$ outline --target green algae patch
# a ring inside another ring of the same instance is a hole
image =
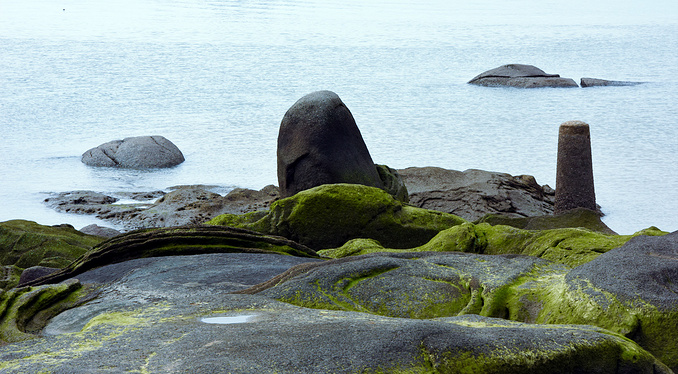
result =
[[[82,286],[76,279],[59,284],[34,287],[15,288],[0,294],[0,341],[9,342],[14,342],[32,339],[46,324],[48,320],[62,311],[77,304],[83,293],[78,293]]]
[[[603,253],[621,246],[633,237],[640,235],[662,235],[667,234],[653,227],[631,235],[621,235],[605,234],[582,228],[568,228],[545,230],[525,230],[503,225],[490,226],[486,223],[476,224],[465,222],[439,232],[429,241],[423,245],[407,249],[386,248],[378,242],[361,240],[348,241],[340,247],[319,251],[322,256],[336,258],[379,252],[461,252],[481,254],[503,255],[514,254],[534,256],[571,267],[575,267],[593,260]]]
[[[130,332],[149,325],[170,307],[164,305],[159,305],[129,311],[104,313],[93,317],[81,331],[73,333],[59,335],[51,338],[53,348],[42,352],[16,359],[10,360],[0,363],[0,373],[4,370],[12,370],[16,372],[26,372],[21,369],[36,364],[48,367],[62,365],[91,352],[100,350],[111,341],[124,340]],[[125,342],[118,341],[115,346],[119,346]]]
[[[140,317],[138,311],[129,311],[127,312],[113,312],[100,314],[92,318],[82,329],[83,332],[97,328],[116,326],[123,326],[128,327],[146,323],[148,322],[148,318]]]
[[[613,294],[595,287],[586,279],[566,280],[566,275],[551,278],[536,279],[524,286],[518,293],[527,294],[539,300],[541,307],[535,320],[538,324],[573,324],[597,326],[621,335],[635,342],[674,370],[678,367],[678,311],[661,311],[655,306],[640,299],[632,301],[621,301]]]
[[[412,248],[427,242],[440,231],[467,221],[453,215],[404,205],[379,188],[349,184],[334,184],[320,186],[301,192],[291,197],[279,200],[272,204],[269,213],[253,223],[251,215],[238,216],[230,215],[218,216],[207,223],[214,225],[227,225],[255,230],[263,233],[282,236],[316,249],[325,249],[339,247],[350,239],[361,238],[373,239],[390,248]]]
[[[19,283],[20,277],[23,270],[15,265],[7,265],[3,266],[0,266],[0,292],[4,289],[9,289],[15,286]]]
[[[22,269],[34,266],[39,266],[63,268],[101,242],[103,238],[84,234],[67,225],[53,226],[44,226],[32,221],[20,220],[13,220],[0,223],[0,265],[12,265]],[[8,289],[17,285],[18,279],[10,278],[2,281],[1,288]]]

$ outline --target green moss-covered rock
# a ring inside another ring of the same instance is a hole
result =
[[[378,165],[377,163],[376,168],[383,185],[383,189],[391,195],[397,200],[405,203],[409,202],[409,194],[407,188],[397,170],[391,168],[386,165]]]
[[[354,238],[367,238],[374,239],[390,248],[409,248],[424,244],[440,231],[465,222],[465,220],[450,214],[403,205],[381,189],[359,185],[342,184],[320,186],[299,193],[291,197],[273,203],[267,215],[253,222],[254,215],[235,216],[231,215],[219,216],[207,223],[214,225],[227,225],[246,228],[269,234],[282,236],[316,249],[320,249],[337,247]]]
[[[304,307],[358,311],[396,317],[425,318],[454,316],[472,314],[538,324],[573,324],[594,325],[623,335],[639,344],[674,370],[678,369],[678,242],[678,231],[664,236],[636,236],[620,247],[609,251],[582,265],[572,268],[532,256],[510,255],[484,255],[455,252],[419,252],[377,253],[347,257],[291,270],[273,281],[251,290],[276,299]],[[470,225],[461,225],[454,230],[470,230]],[[550,249],[556,253],[565,249],[551,245]],[[459,240],[461,247],[471,241]],[[566,242],[556,235],[556,241]],[[559,235],[560,230],[550,230]]]
[[[13,220],[0,223],[0,265],[15,265],[20,268],[25,268],[33,266],[62,267],[67,265],[104,239],[84,234],[69,226],[44,226],[31,221],[19,220]]]
[[[527,373],[670,373],[669,369],[644,349],[621,335],[594,326],[572,325],[538,325],[480,316],[475,314],[429,319],[396,318],[352,311],[302,308],[258,295],[228,293],[248,284],[264,281],[296,264],[309,270],[297,274],[303,278],[327,266],[328,261],[315,261],[289,256],[237,253],[169,257],[135,260],[104,267],[79,275],[84,287],[66,298],[76,296],[86,288],[96,286],[100,292],[91,302],[69,309],[53,318],[43,331],[45,338],[0,345],[0,372],[10,374],[53,372],[97,373],[103,371],[153,373],[287,373],[304,374],[327,373]],[[388,312],[401,302],[423,316],[444,312],[454,290],[453,284],[459,285],[457,292],[473,310],[495,315],[513,307],[512,294],[503,283],[519,286],[532,277],[556,276],[563,267],[529,256],[488,256],[460,253],[408,253],[368,262],[370,267],[357,266],[358,258],[375,256],[355,256],[332,261],[332,267],[342,263],[353,267],[352,281],[343,281],[337,289],[359,301],[371,293],[370,287],[398,295],[397,287],[388,288],[388,280],[380,277],[402,278],[401,284],[414,283],[410,289],[418,292],[391,302],[384,294],[362,303],[363,307],[377,306],[379,300]],[[224,325],[208,323],[207,318],[249,317],[248,322]],[[431,300],[449,290],[447,299],[424,308],[426,282],[435,285],[428,291]],[[427,277],[416,281],[417,272]],[[470,298],[463,290],[472,290]]]
[[[28,287],[16,288],[0,293],[0,343],[15,342],[35,338],[37,333],[43,328],[48,320],[60,312],[75,305],[82,294],[76,292],[82,288],[77,280],[70,281],[55,285],[47,285],[36,287]]]
[[[6,265],[4,266],[0,266],[0,290],[12,288],[19,283],[20,277],[23,269],[17,267],[13,265]]]
[[[56,273],[24,284],[29,285],[35,285],[58,282],[72,277],[85,271],[102,266],[140,258],[180,255],[187,255],[211,253],[273,253],[306,257],[318,258],[316,252],[305,246],[282,237],[278,237],[248,230],[230,227],[197,225],[198,226],[181,226],[168,228],[144,229],[131,232],[114,237],[101,243],[81,257]]]
[[[339,248],[318,251],[323,256],[333,258],[339,258],[347,256],[379,252],[418,252],[435,251],[439,252],[452,251],[483,254],[515,254],[535,256],[572,267],[586,263],[596,258],[603,253],[621,246],[633,237],[640,235],[662,235],[667,233],[651,228],[632,235],[615,235],[596,232],[581,228],[568,228],[545,230],[524,230],[509,226],[500,225],[492,226],[486,223],[474,224],[467,222],[441,231],[426,244],[405,250],[386,248],[378,243],[350,242]]]
[[[17,268],[21,270],[29,267],[36,266],[54,267],[61,268],[66,266],[102,241],[103,238],[84,234],[67,225],[51,226],[44,226],[31,221],[21,220],[12,220],[10,221],[0,222],[0,265],[10,265],[16,268],[5,268],[5,277],[0,278],[0,288],[7,289],[15,286],[18,282],[18,278],[11,276]]]

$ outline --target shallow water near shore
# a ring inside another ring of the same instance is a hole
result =
[[[303,95],[322,88],[336,92],[352,112],[375,162],[395,167],[432,166],[461,170],[472,168],[535,176],[538,182],[554,187],[558,126],[569,119],[590,123],[597,200],[606,214],[604,221],[616,232],[628,234],[653,225],[668,231],[678,230],[678,125],[678,5],[673,1],[615,3],[611,1],[550,4],[526,1],[507,3],[487,0],[462,5],[446,1],[330,1],[216,2],[128,0],[105,4],[91,0],[58,2],[6,0],[0,3],[0,164],[0,221],[21,218],[45,224],[71,223],[77,228],[99,221],[92,217],[57,213],[42,204],[48,193],[85,189],[106,192],[163,190],[180,184],[214,184],[226,191],[235,187],[259,188],[276,183],[276,149],[277,129],[286,110]],[[164,135],[183,151],[187,161],[172,169],[142,171],[87,167],[79,162],[81,153],[106,141],[132,136]],[[585,77],[648,82],[639,86],[527,90],[470,86],[465,83],[480,72],[508,63],[530,64],[575,80]]]

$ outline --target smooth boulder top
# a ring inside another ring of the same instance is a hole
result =
[[[508,64],[486,71],[475,77],[468,82],[470,84],[485,86],[506,86],[520,88],[559,87],[579,87],[575,81],[569,78],[563,78],[556,74],[549,74],[538,68],[532,65],[514,64]]]
[[[280,126],[277,148],[277,174],[282,197],[289,197],[301,191],[324,184],[346,183],[359,184],[381,188],[383,184],[351,112],[336,94],[330,91],[317,91],[302,97],[285,113]]]
[[[523,77],[561,77],[557,74],[547,74],[542,70],[532,65],[516,64],[507,64],[484,72],[473,78],[469,83],[482,78],[493,77],[504,77],[508,78]]]
[[[662,236],[640,236],[633,238],[621,247],[603,254],[595,260],[576,268],[567,275],[571,281],[591,282],[591,284],[615,295],[620,299],[629,301],[640,300],[650,303],[661,310],[678,310],[678,243],[678,231]]]
[[[82,156],[81,161],[87,165],[101,167],[114,167],[140,169],[151,168],[165,168],[175,166],[185,161],[184,157],[180,150],[170,141],[164,137],[155,135],[157,136],[147,136],[129,137],[122,140],[115,140],[100,145],[85,152]]]

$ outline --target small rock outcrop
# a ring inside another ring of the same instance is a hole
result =
[[[60,270],[59,268],[46,267],[40,266],[33,266],[23,270],[20,277],[19,282],[19,286],[26,283],[34,281],[38,279],[52,274]]]
[[[122,140],[115,140],[100,145],[85,152],[82,156],[81,161],[85,164],[90,166],[105,167],[114,167],[140,169],[153,168],[165,168],[175,166],[181,163],[185,160],[181,151],[171,142],[162,136],[139,136],[137,137],[129,137]]]
[[[468,83],[483,86],[504,86],[522,88],[561,87],[579,87],[573,79],[560,77],[558,74],[547,74],[542,70],[532,65],[514,64],[508,64],[484,72],[470,80]]]
[[[289,197],[301,191],[324,184],[347,183],[364,185],[381,188],[382,184],[378,173],[351,112],[335,93],[328,91],[317,91],[302,97],[284,115],[279,129],[277,152],[277,174],[282,197]]]
[[[633,86],[638,85],[644,82],[620,81],[608,80],[593,78],[581,78],[581,87],[584,88],[588,87],[605,86]]]
[[[95,224],[91,224],[80,229],[80,231],[86,234],[91,235],[102,237],[109,238],[119,235],[120,231],[112,228],[100,226]]]
[[[220,186],[196,185],[172,186],[169,192],[157,191],[113,194],[114,196],[92,191],[77,191],[56,193],[45,199],[46,205],[60,212],[83,214],[90,214],[127,230],[152,227],[166,227],[202,223],[221,214],[229,213],[240,214],[265,209],[279,197],[278,188],[272,185],[266,186],[260,191],[238,188],[223,196],[212,191]],[[117,232],[108,230],[102,231],[93,226],[80,230],[92,235],[109,237]]]
[[[548,185],[540,186],[532,176],[527,175],[513,176],[509,174],[470,169],[462,172],[435,167],[413,167],[398,170],[410,194],[409,199],[411,204],[421,208],[441,211],[459,216],[470,221],[476,220],[488,214],[500,214],[507,217],[515,218],[553,214],[554,192]]]

